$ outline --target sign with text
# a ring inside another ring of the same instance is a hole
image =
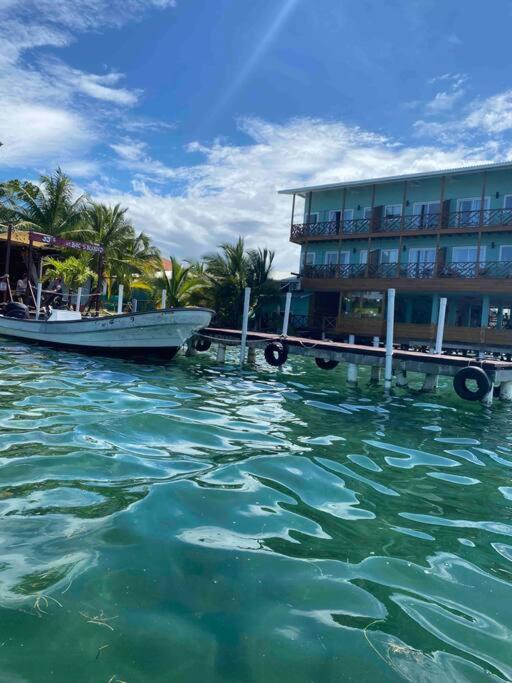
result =
[[[41,233],[31,232],[30,235],[32,241],[38,242],[50,246],[80,250],[95,254],[104,254],[104,249],[101,245],[89,243],[83,243],[73,240],[48,235]]]

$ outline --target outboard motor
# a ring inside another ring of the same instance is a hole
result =
[[[17,302],[8,302],[4,309],[3,315],[7,317],[19,319],[29,319],[29,309],[25,304]]]

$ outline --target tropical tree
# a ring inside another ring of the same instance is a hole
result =
[[[204,256],[204,278],[205,282],[204,291],[205,302],[217,312],[217,317],[225,324],[239,326],[241,322],[245,286],[251,287],[251,315],[257,318],[264,296],[276,296],[278,292],[277,286],[269,280],[274,256],[274,252],[267,249],[257,249],[246,250],[243,238],[239,237],[238,241],[234,244],[222,244],[218,253]]]
[[[204,284],[202,277],[197,274],[197,268],[196,264],[190,264],[186,265],[179,262],[175,257],[171,257],[172,270],[170,277],[166,272],[161,262],[161,270],[158,276],[152,280],[155,304],[161,300],[161,293],[163,289],[166,293],[166,305],[172,307],[181,307],[197,303],[202,291]]]
[[[155,272],[158,266],[160,256],[158,250],[151,242],[150,238],[144,233],[137,234],[133,226],[126,217],[127,210],[118,204],[114,206],[90,202],[87,206],[83,216],[80,233],[82,239],[99,244],[104,248],[104,276],[107,281],[107,285],[109,296],[112,290],[114,281],[125,286],[128,294],[134,277],[150,271]]]
[[[85,203],[85,195],[76,197],[71,179],[58,168],[53,174],[41,176],[38,185],[28,181],[10,180],[0,185],[0,194],[2,198],[3,212],[18,228],[36,231],[56,236],[68,236],[76,232],[82,220]]]
[[[97,277],[95,273],[90,267],[90,254],[82,254],[79,256],[70,256],[62,260],[52,257],[46,257],[43,265],[45,278],[52,279],[61,278],[64,284],[68,289],[70,297],[73,292],[86,283],[89,279],[94,282]]]

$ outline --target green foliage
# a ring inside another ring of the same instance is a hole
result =
[[[70,256],[65,259],[61,260],[51,257],[47,257],[44,262],[44,276],[53,279],[58,277],[62,278],[63,282],[70,291],[76,290],[77,288],[82,286],[90,279],[94,282],[96,279],[96,275],[89,265],[90,259],[90,255],[84,254],[78,257],[74,256]]]
[[[161,294],[162,290],[166,290],[166,305],[170,307],[183,307],[189,305],[193,305],[201,302],[202,292],[204,285],[202,270],[202,265],[193,263],[188,265],[181,264],[176,258],[171,257],[172,269],[172,275],[168,276],[164,269],[162,262],[161,265],[161,274],[153,280],[154,297],[156,305],[161,299]]]
[[[39,184],[35,184],[28,181],[10,180],[0,185],[0,200],[3,207],[1,217],[15,223],[17,228],[36,231],[55,236],[70,236],[76,231],[82,219],[85,198],[83,195],[75,198],[73,185],[71,179],[58,168],[53,174],[41,176]]]

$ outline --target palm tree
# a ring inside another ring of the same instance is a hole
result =
[[[4,211],[8,211],[10,219],[20,228],[36,231],[55,236],[63,236],[72,235],[77,229],[83,216],[85,197],[81,195],[75,199],[73,185],[71,179],[58,168],[53,174],[40,176],[39,185],[26,181],[14,180],[8,181],[0,186],[0,193],[3,197]]]
[[[61,260],[51,257],[47,257],[44,262],[45,266],[44,275],[48,278],[53,279],[58,277],[61,278],[64,284],[68,289],[69,293],[69,297],[68,301],[70,302],[73,291],[84,285],[90,278],[94,283],[96,275],[89,265],[91,258],[89,254],[82,254],[79,256],[70,256],[65,259]]]
[[[151,268],[155,269],[159,258],[159,251],[152,245],[149,237],[144,233],[137,234],[133,226],[126,217],[127,209],[122,207],[118,204],[114,206],[90,202],[85,210],[80,233],[81,238],[101,245],[104,249],[104,273],[107,280],[109,295],[115,280],[129,289],[133,276],[140,274]]]
[[[276,291],[276,286],[270,283],[270,274],[275,252],[266,249],[250,250],[246,251],[243,238],[239,237],[238,241],[234,244],[221,244],[219,253],[206,255],[204,259],[205,267],[205,293],[206,303],[212,307],[217,313],[217,317],[225,324],[240,326],[245,287],[251,287],[251,315],[255,316],[264,296]]]
[[[185,265],[181,263],[175,258],[171,256],[172,271],[171,276],[167,275],[163,265],[161,273],[153,282],[154,293],[156,302],[160,299],[162,290],[166,290],[166,302],[169,307],[181,307],[189,305],[197,301],[197,297],[201,295],[201,291],[204,286],[202,278],[198,276],[196,264]]]

